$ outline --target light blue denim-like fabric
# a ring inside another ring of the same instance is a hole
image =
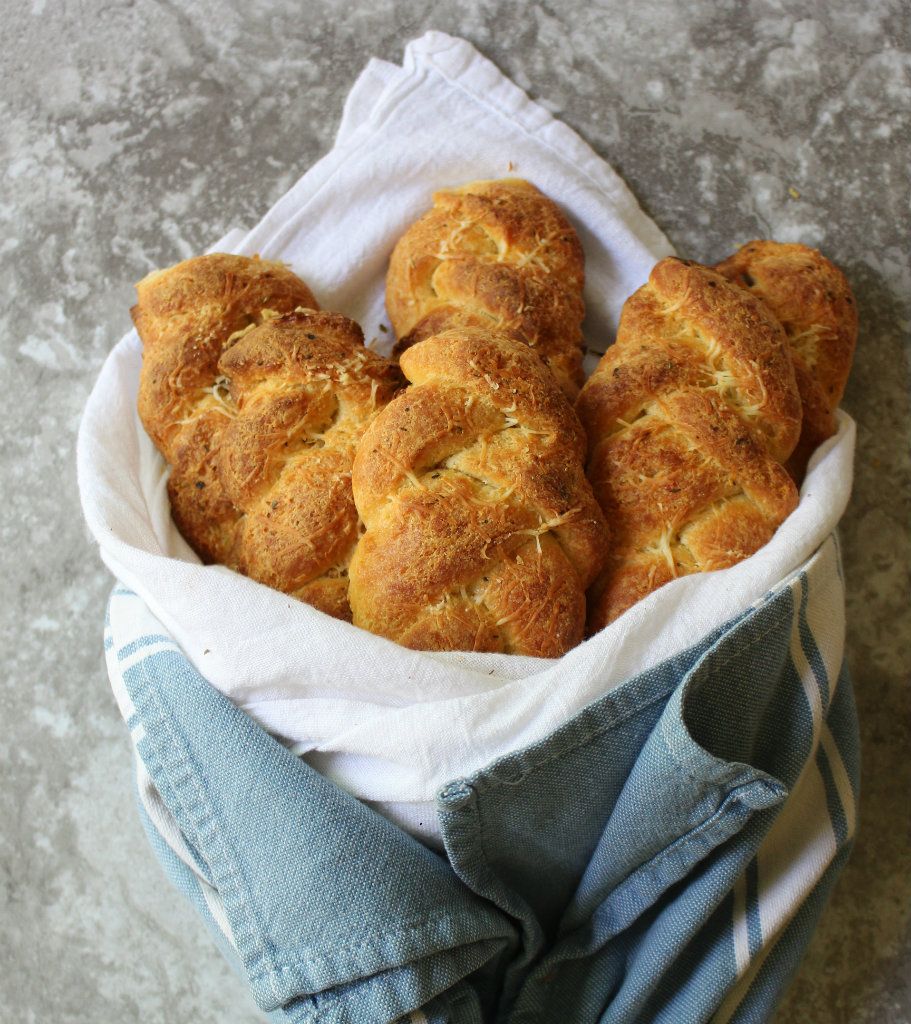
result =
[[[164,635],[139,637],[115,652],[131,707],[128,715],[141,775],[150,779],[160,803],[139,805],[150,840],[169,877],[195,905],[269,1019],[284,1022],[388,1023],[410,1014],[413,1024],[547,1024],[566,1021],[573,1024],[766,1020],[797,963],[853,837],[859,766],[853,698],[845,671],[830,679],[825,650],[811,628],[814,574],[803,572],[745,615],[721,627],[678,656],[612,690],[542,741],[443,787],[437,806],[447,856],[440,856],[313,771],[213,689]],[[139,600],[121,587],[110,600]]]

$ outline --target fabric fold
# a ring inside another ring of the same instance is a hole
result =
[[[337,788],[263,732],[251,719],[224,699],[173,649],[158,649],[123,671],[123,682],[133,706],[132,725],[138,731],[137,754],[188,843],[203,861],[207,878],[220,897],[231,938],[258,1004],[268,1011],[305,995],[328,1000],[332,991],[395,969],[407,970],[409,978],[394,1014],[399,1016],[456,983],[514,941],[511,925],[494,909],[466,891],[444,860]],[[391,981],[380,986],[388,1000]]]
[[[449,1024],[577,1022],[734,1019],[760,978],[767,999],[771,975],[779,984],[808,936],[801,905],[818,910],[853,839],[857,781],[856,730],[850,686],[841,662],[837,547],[830,539],[805,566],[746,614],[731,620],[684,652],[604,695],[541,742],[517,750],[469,776],[453,779],[437,794],[444,859],[315,772],[208,685],[154,620],[147,636],[120,643],[117,607],[142,602],[123,587],[114,589],[106,646],[115,690],[155,800],[139,790],[144,819],[166,870],[196,906],[248,982],[259,1005],[283,1021],[390,1021],[424,1005]],[[781,942],[793,959],[772,955]]]

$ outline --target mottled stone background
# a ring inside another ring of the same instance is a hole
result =
[[[222,962],[193,913],[167,886],[141,833],[133,806],[128,740],[107,687],[100,650],[103,607],[111,581],[88,540],[78,509],[73,450],[80,410],[107,351],[128,327],[133,282],[150,269],[199,252],[232,225],[251,225],[332,142],[346,92],[370,55],[399,61],[404,42],[431,27],[465,36],[612,162],[682,254],[712,262],[754,235],[817,244],[846,269],[856,290],[863,324],[858,354],[845,405],[859,423],[856,489],[843,531],[849,602],[848,654],[857,690],[864,744],[863,802],[858,846],[776,1020],[892,1024],[911,1020],[909,989],[909,712],[911,509],[908,331],[911,62],[907,3],[881,0],[801,3],[772,0],[509,3],[358,0],[347,2],[133,2],[129,0],[6,0],[2,5],[2,144],[0,342],[4,676],[0,688],[2,731],[0,1021],[232,1023],[259,1019],[243,988]]]

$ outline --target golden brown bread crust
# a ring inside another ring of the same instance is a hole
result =
[[[396,366],[364,348],[360,327],[341,315],[319,312],[309,288],[283,265],[258,259],[219,254],[192,259],[146,277],[137,287],[139,299],[132,313],[144,347],[139,396],[139,413],[148,432],[172,467],[168,486],[174,523],[204,561],[224,564],[340,618],[351,619],[347,598],[347,566],[358,535],[358,519],[351,491],[351,467],[357,442],[376,410],[386,403],[403,380]]]
[[[589,629],[594,632],[610,622],[638,600],[676,576],[730,566],[758,550],[797,504],[797,489],[782,465],[797,443],[801,420],[800,402],[783,329],[762,302],[707,268],[671,257],[656,264],[646,284],[624,304],[617,337],[580,393],[577,410],[590,439],[588,475],[609,523],[613,541],[607,565],[589,593]]]
[[[351,491],[351,470],[356,446],[373,415],[389,401],[402,379],[396,366],[364,347],[359,325],[339,314],[306,310],[271,319],[248,331],[221,356],[218,369],[227,381],[235,413],[221,432],[218,467],[225,495],[243,514],[228,565],[261,582],[290,594],[338,618],[349,619],[347,568],[358,538],[358,517]]]
[[[821,443],[836,432],[835,411],[844,392],[855,348],[858,328],[856,305],[847,280],[842,272],[819,252],[804,245],[759,240],[748,243],[714,268],[721,274],[761,299],[781,323],[787,334],[803,409],[803,423],[800,440],[785,466],[799,485],[803,478],[810,456]]]
[[[238,513],[223,494],[214,463],[219,434],[226,421],[223,390],[216,385],[218,359],[235,334],[273,313],[289,312],[298,307],[316,308],[316,302],[308,287],[282,263],[225,254],[211,254],[186,260],[167,269],[153,272],[137,284],[138,302],[130,311],[144,347],[137,408],[144,427],[172,469],[168,487],[174,521],[186,539],[205,562],[226,562],[233,545]]]
[[[354,498],[366,528],[350,566],[350,596],[354,623],[415,649],[496,651],[557,657],[583,639],[586,589],[603,561],[607,542],[605,522],[584,474],[585,438],[577,419],[554,379],[534,353],[521,343],[473,328],[456,328],[425,340],[403,353],[400,365],[412,384],[381,412],[366,431],[353,465]]]
[[[411,226],[397,243],[390,261],[386,287],[386,306],[397,338],[396,356],[416,342],[451,328],[468,327],[499,331],[534,348],[572,399],[582,384],[584,259],[581,243],[568,220],[554,202],[529,183],[519,179],[475,182],[433,195],[434,207]]]

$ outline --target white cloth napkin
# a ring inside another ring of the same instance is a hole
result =
[[[595,637],[555,661],[503,655],[415,653],[335,619],[223,568],[202,566],[171,524],[165,488],[166,467],[139,424],[135,410],[142,346],[133,331],[112,350],[87,404],[78,441],[78,471],[84,511],[105,562],[118,579],[141,597],[147,610],[118,613],[158,619],[208,681],[331,779],[425,839],[436,839],[434,796],[444,782],[472,773],[506,752],[540,740],[593,700],[626,679],[692,645],[713,628],[755,604],[801,566],[832,531],[845,508],[851,488],[854,424],[847,416],[812,461],[798,508],[761,552],[729,570],[679,579],[648,597]],[[672,251],[665,237],[642,212],[623,182],[578,136],[528,97],[465,41],[432,31],[407,46],[402,67],[372,59],[348,96],[334,149],[306,173],[249,234],[231,233],[220,248],[285,261],[308,282],[323,307],[354,317],[380,351],[392,344],[384,324],[383,283],[389,252],[404,229],[429,206],[434,189],[482,178],[524,176],[558,201],[580,233],[586,256],[588,346],[601,351],[611,340],[623,300],[646,279],[653,262]],[[114,635],[140,635],[143,622],[111,622]],[[143,607],[139,602],[120,602],[116,608]]]

